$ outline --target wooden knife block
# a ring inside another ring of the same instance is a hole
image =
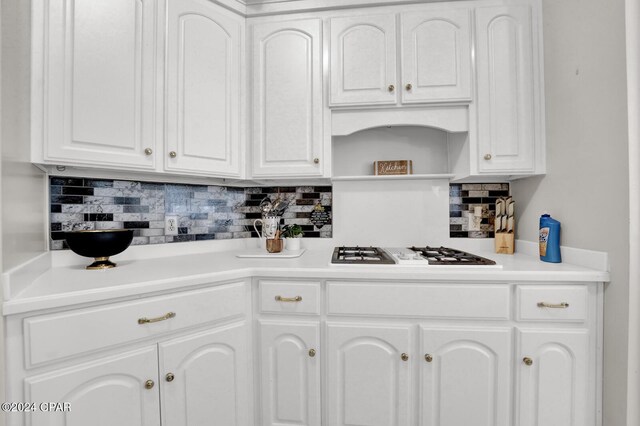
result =
[[[513,232],[509,233],[505,232],[501,232],[499,233],[495,233],[495,252],[499,254],[514,254],[515,242],[515,235]]]

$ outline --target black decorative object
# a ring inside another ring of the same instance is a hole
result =
[[[314,209],[311,213],[310,218],[310,222],[314,225],[320,230],[324,225],[331,223],[331,219],[330,212],[327,212],[325,208],[324,208],[319,201],[314,207]]]
[[[117,265],[110,261],[109,257],[120,253],[127,249],[131,243],[133,238],[133,231],[121,229],[119,230],[90,230],[71,232],[66,232],[65,237],[69,248],[75,253],[81,256],[94,258],[94,262],[85,268],[91,270],[112,268]]]

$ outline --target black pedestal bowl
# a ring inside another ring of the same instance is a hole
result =
[[[133,237],[133,230],[117,229],[119,230],[93,230],[66,232],[65,237],[69,248],[75,253],[81,256],[94,258],[94,262],[85,268],[91,270],[114,268],[116,264],[110,261],[108,257],[121,253],[131,244]]]

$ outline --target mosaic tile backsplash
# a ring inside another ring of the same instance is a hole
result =
[[[329,238],[333,235],[331,221],[319,229],[310,222],[311,212],[319,202],[331,215],[332,195],[332,186],[264,187],[240,188],[224,186],[212,186],[58,177],[50,177],[50,203],[51,250],[57,250],[67,248],[63,233],[67,231],[102,229],[132,229],[134,233],[133,245],[154,244],[204,240],[258,237],[253,227],[254,220],[261,217],[259,205],[265,196],[274,199],[278,194],[290,200],[290,204],[283,216],[283,224],[301,224],[305,238]],[[165,235],[165,215],[178,216],[178,235]]]
[[[485,184],[475,183],[473,184],[450,184],[449,208],[450,222],[450,238],[494,238],[495,202],[498,197],[508,196],[510,193],[509,183],[487,183]],[[482,219],[479,231],[469,230],[469,212],[472,212],[476,206],[482,206]]]

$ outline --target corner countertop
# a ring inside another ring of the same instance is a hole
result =
[[[330,265],[333,245],[311,247],[301,257],[292,259],[272,258],[237,258],[236,254],[248,251],[246,245],[234,243],[227,246],[189,248],[185,251],[171,246],[172,253],[157,251],[158,257],[139,256],[140,250],[127,257],[116,259],[118,266],[114,269],[94,271],[84,270],[86,260],[69,253],[61,255],[46,253],[30,262],[5,274],[3,315],[9,315],[145,295],[153,293],[186,289],[199,286],[255,277],[269,277],[309,279],[406,280],[430,282],[443,282],[458,281],[482,283],[491,282],[609,282],[609,272],[568,263],[552,264],[545,263],[529,253],[517,253],[513,255],[502,255],[480,251],[474,253],[490,258],[503,265],[502,269],[484,269],[480,267],[406,267],[395,265]]]

